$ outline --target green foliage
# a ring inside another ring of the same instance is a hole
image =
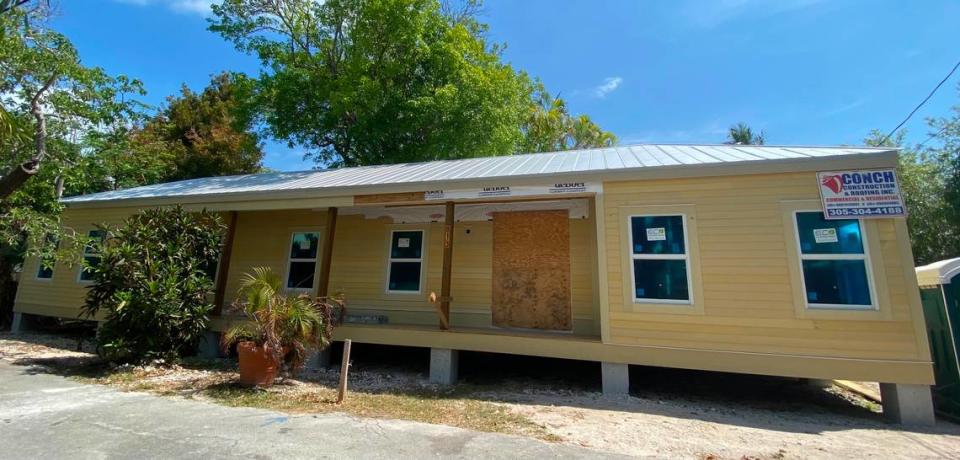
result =
[[[323,164],[348,166],[508,154],[514,152],[522,137],[520,127],[528,110],[529,79],[499,61],[497,46],[487,43],[471,18],[455,21],[442,14],[438,0],[285,0],[266,2],[258,0],[227,0],[215,6],[211,29],[231,41],[242,51],[257,55],[270,72],[262,74],[258,82],[258,100],[272,135],[313,148],[312,157]]]
[[[741,122],[729,128],[727,141],[724,143],[736,145],[765,145],[765,135],[763,131],[758,134],[754,133],[750,127],[746,124]]]
[[[89,191],[82,142],[85,133],[98,131],[128,121],[140,106],[129,99],[129,94],[142,94],[141,83],[122,76],[111,77],[101,69],[82,65],[76,50],[66,37],[49,28],[47,1],[6,3],[10,8],[0,15],[0,104],[5,122],[0,120],[0,152],[0,181],[10,177],[12,172],[32,169],[27,181],[12,185],[14,192],[0,200],[0,274],[8,273],[28,255],[50,255],[49,245],[28,243],[44,242],[53,233],[60,233],[58,190],[77,193]],[[61,246],[68,247],[77,240],[71,235],[60,235]],[[0,279],[1,290],[5,280]]]
[[[615,139],[585,117],[571,117],[562,104],[556,107],[539,99],[543,87],[499,59],[503,46],[488,42],[484,34],[487,27],[474,19],[480,1],[466,1],[459,10],[437,0],[276,0],[226,0],[212,8],[215,16],[209,27],[244,52],[256,55],[268,71],[261,74],[255,87],[256,105],[272,136],[313,149],[308,155],[323,166],[349,166],[502,155],[525,151],[555,150],[611,144]]]
[[[953,108],[953,116],[927,120],[933,134],[924,145],[904,146],[904,131],[899,132],[886,141],[883,132],[873,131],[864,142],[868,145],[900,148],[898,174],[908,211],[908,221],[914,257],[918,266],[941,260],[960,256],[960,104]]]
[[[286,352],[293,369],[301,367],[309,349],[323,349],[329,345],[336,319],[343,316],[344,309],[342,300],[333,298],[313,298],[309,295],[289,296],[283,294],[281,279],[270,268],[255,267],[252,273],[244,274],[239,292],[240,301],[234,308],[240,310],[247,319],[231,326],[224,334],[222,340],[223,347],[228,348],[236,342],[251,341],[273,352],[279,362]]]
[[[218,215],[205,212],[190,213],[179,207],[149,209],[127,218],[119,228],[110,231],[110,237],[98,248],[102,256],[99,265],[92,267],[94,283],[89,289],[82,313],[89,318],[102,312],[105,320],[97,338],[99,353],[112,360],[133,361],[161,358],[173,359],[193,353],[208,324],[208,315],[212,308],[206,297],[214,284],[207,271],[217,263],[220,253],[220,242],[224,227]]]
[[[609,132],[603,130],[586,115],[582,115],[575,117],[570,115],[563,99],[551,97],[541,83],[537,81],[535,95],[536,103],[532,106],[530,115],[524,126],[524,140],[521,146],[521,152],[541,152],[611,146],[616,143],[616,136]]]
[[[170,165],[162,177],[163,181],[258,172],[264,155],[258,135],[254,132],[247,105],[252,89],[252,82],[241,74],[222,73],[213,77],[209,86],[198,94],[183,85],[180,95],[168,97],[166,106],[159,114],[148,121],[142,129],[132,132],[130,142],[134,150],[142,157],[155,154],[158,159],[169,161]]]

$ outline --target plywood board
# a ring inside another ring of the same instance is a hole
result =
[[[521,211],[517,212],[497,212],[493,214],[493,273],[492,316],[494,326],[553,330],[570,330],[572,326],[571,310],[570,237],[568,213],[564,211]]]

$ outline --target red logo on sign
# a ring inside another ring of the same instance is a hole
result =
[[[840,175],[833,175],[824,177],[822,181],[822,185],[828,188],[835,193],[840,193],[843,189],[843,184],[842,179]]]

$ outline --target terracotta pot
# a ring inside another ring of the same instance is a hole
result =
[[[267,349],[263,347],[258,347],[255,342],[248,342],[238,342],[237,349],[239,357],[240,379],[240,384],[251,386],[271,386],[276,377],[280,368],[280,364],[271,352]]]

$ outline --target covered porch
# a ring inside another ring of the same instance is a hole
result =
[[[216,313],[215,328],[227,320],[242,276],[256,266],[268,266],[281,276],[289,293],[344,297],[348,309],[339,336],[358,334],[357,339],[427,331],[459,332],[466,334],[553,338],[552,342],[599,341],[601,328],[598,283],[596,205],[595,191],[577,183],[571,192],[516,194],[488,191],[488,195],[473,196],[441,191],[353,196],[352,205],[286,209],[247,209],[223,210],[228,229],[223,256],[217,272],[215,297]],[[438,346],[450,340],[434,337],[421,346]]]

